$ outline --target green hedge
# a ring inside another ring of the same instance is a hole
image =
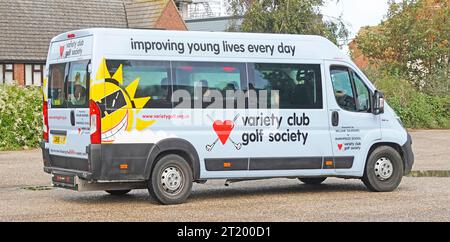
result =
[[[387,100],[390,105],[397,113],[401,118],[406,127],[411,128],[427,128],[431,129],[450,128],[450,96],[434,96],[420,92],[415,89],[406,81],[396,77],[382,77],[377,80],[375,84],[377,88],[384,92]]]
[[[33,148],[38,146],[42,136],[42,97],[41,88],[37,87],[22,87],[15,85],[6,85],[2,84],[0,87],[0,150],[12,150]]]

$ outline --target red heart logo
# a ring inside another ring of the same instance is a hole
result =
[[[65,48],[63,44],[61,47],[60,45],[60,56],[62,59],[64,51]]]
[[[338,144],[338,149],[341,150],[342,150],[343,146],[343,144]]]
[[[222,144],[225,145],[231,133],[234,128],[234,122],[229,120],[223,121],[218,120],[214,122],[213,127],[213,128]]]

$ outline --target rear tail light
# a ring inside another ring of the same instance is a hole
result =
[[[48,142],[49,138],[49,134],[48,119],[48,104],[45,100],[43,103],[42,109],[43,113],[43,140]]]
[[[101,142],[101,116],[100,109],[95,101],[91,100],[90,101],[90,108],[89,106],[90,114],[90,136],[91,144],[100,144]]]

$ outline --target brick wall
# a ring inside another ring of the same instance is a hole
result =
[[[24,73],[25,75],[25,65],[23,64],[14,64],[14,66],[13,79],[17,81],[20,85],[24,85],[25,78]]]
[[[187,30],[187,28],[173,1],[169,1],[162,13],[161,16],[156,23],[155,27],[157,28],[161,28],[169,30]]]

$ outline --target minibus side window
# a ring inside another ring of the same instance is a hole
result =
[[[64,107],[66,106],[66,89],[65,81],[66,71],[66,65],[67,64],[64,63],[60,64],[54,64],[50,65],[49,76],[49,85],[48,98],[51,99],[51,107],[53,108]]]
[[[365,85],[361,78],[354,72],[352,72],[352,76],[355,84],[355,87],[357,95],[357,111],[362,112],[369,112],[370,110],[370,92],[368,88]]]
[[[344,67],[332,67],[331,72],[331,78],[334,90],[335,97],[337,102],[339,106],[345,110],[350,111],[356,111],[356,105],[354,93],[351,79],[350,74],[348,69]]]
[[[345,110],[349,111],[358,112],[369,112],[371,107],[370,100],[371,93],[360,77],[356,73],[350,69],[346,67],[340,66],[331,66],[331,77],[334,90],[335,97],[337,102],[339,106]]]
[[[322,97],[321,70],[319,64],[279,64],[257,63],[255,64],[249,64],[250,73],[249,84],[249,89],[256,91],[258,108],[263,109],[267,108],[274,109],[323,109]],[[249,100],[250,106],[252,106],[252,100]]]
[[[174,106],[185,108],[189,106],[192,108],[210,108],[219,109],[228,108],[232,109],[239,108],[245,109],[246,97],[245,91],[247,90],[245,63],[225,63],[203,62],[172,62],[175,75],[174,92],[183,91],[188,93],[190,97],[190,105],[186,105],[187,100],[175,98]]]
[[[107,60],[107,66],[112,77],[122,64],[123,82],[120,86],[122,90],[126,90],[126,87],[136,80],[140,80],[136,92],[134,96],[130,96],[130,98],[150,97],[150,99],[143,108],[172,108],[171,98],[172,90],[172,84],[170,72],[170,62],[164,61],[150,61],[128,60]],[[105,98],[106,105],[108,109],[119,109],[126,105],[126,97],[124,96],[122,91],[118,91],[115,95],[110,95],[110,97]],[[119,84],[117,80],[110,80],[118,84]],[[128,93],[128,95],[134,95],[129,93]]]

